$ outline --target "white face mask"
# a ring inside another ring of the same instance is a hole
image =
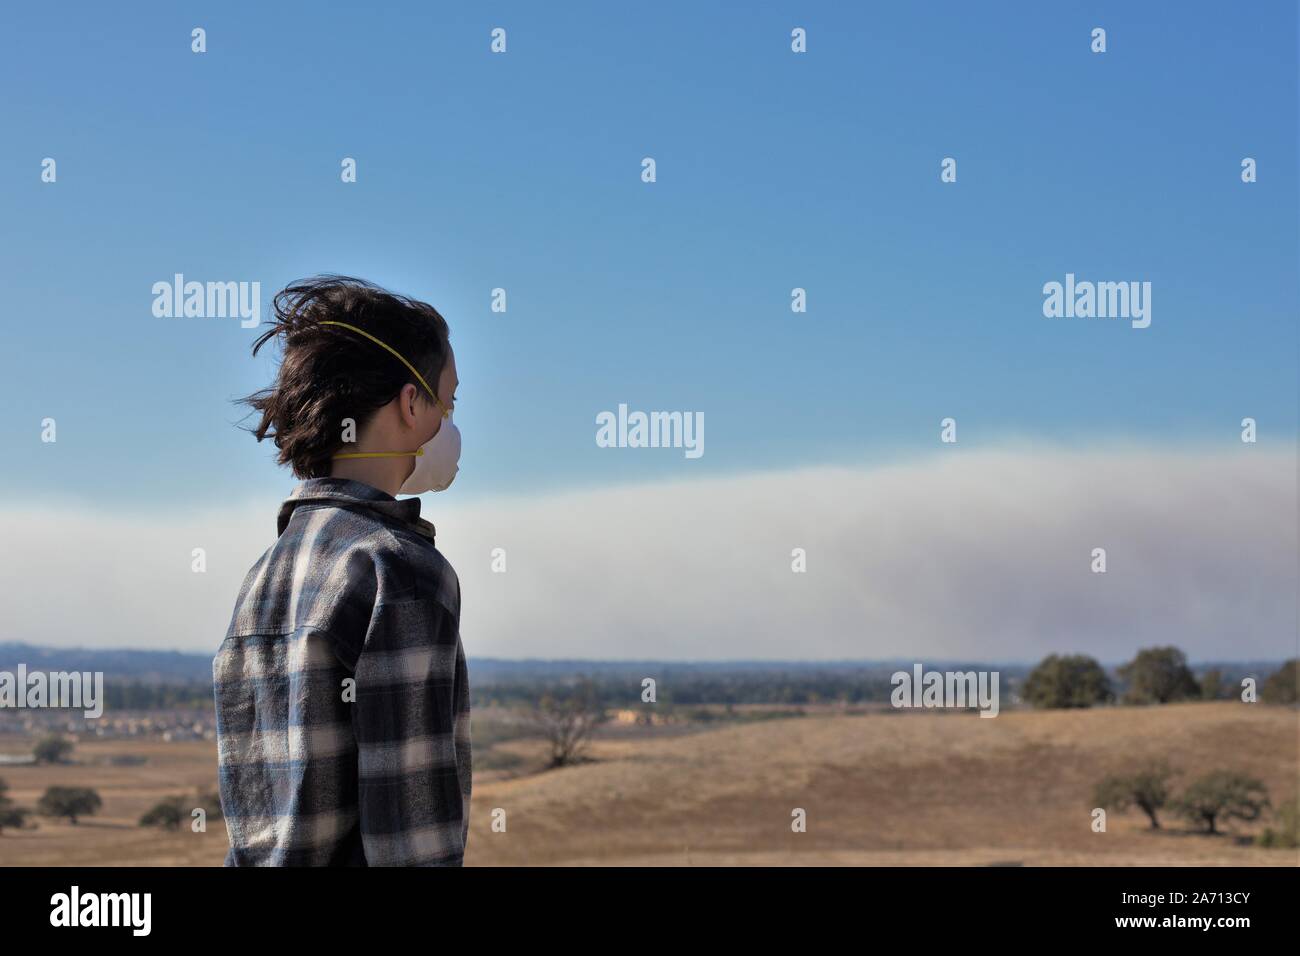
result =
[[[450,414],[443,421],[434,437],[422,447],[422,454],[415,458],[415,467],[399,490],[399,494],[417,495],[422,493],[443,491],[452,483],[458,471],[458,462],[461,450],[461,435]]]

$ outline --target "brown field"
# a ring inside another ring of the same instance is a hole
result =
[[[597,740],[587,764],[541,773],[502,769],[476,773],[468,865],[616,864],[621,865],[1300,865],[1297,850],[1257,848],[1245,839],[1269,822],[1233,826],[1227,835],[1206,837],[1166,813],[1162,831],[1150,831],[1141,813],[1111,814],[1107,834],[1091,833],[1089,795],[1096,780],[1152,757],[1163,757],[1182,771],[1174,787],[1213,768],[1239,771],[1264,780],[1275,805],[1297,795],[1299,721],[1295,709],[1217,702],[1080,711],[1012,712],[987,720],[973,715],[917,712],[793,718],[729,725],[692,734]],[[89,741],[78,745],[73,767],[0,767],[17,803],[31,807],[49,784],[93,785],[105,800],[101,813],[74,826],[41,819],[39,829],[0,834],[0,865],[220,865],[226,844],[223,823],[213,820],[207,834],[164,833],[135,826],[137,818],[161,796],[213,785],[215,745],[198,742]],[[513,740],[494,747],[502,767],[535,768],[540,752],[537,740]],[[111,754],[143,754],[149,763],[135,768],[89,765]],[[791,809],[807,811],[808,833],[790,832]],[[491,815],[496,808],[506,811],[506,832],[491,832]],[[21,749],[21,742],[0,739],[0,751]]]

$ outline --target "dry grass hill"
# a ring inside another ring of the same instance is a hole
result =
[[[1210,701],[1156,707],[1005,713],[994,719],[940,712],[894,712],[861,716],[819,716],[744,723],[679,736],[595,741],[589,763],[545,772],[486,771],[476,774],[468,865],[618,864],[623,865],[928,865],[1300,864],[1296,850],[1258,848],[1245,839],[1263,824],[1239,825],[1224,836],[1203,836],[1168,814],[1163,830],[1150,831],[1141,813],[1112,814],[1105,834],[1090,831],[1091,790],[1099,778],[1161,756],[1182,771],[1174,786],[1212,769],[1234,770],[1263,779],[1275,804],[1297,795],[1299,720],[1296,709]],[[207,833],[143,831],[135,821],[158,798],[212,784],[215,759],[212,743],[87,742],[78,745],[79,766],[0,768],[17,803],[31,806],[49,784],[91,784],[105,800],[99,815],[74,826],[42,819],[40,829],[0,835],[0,864],[86,864],[219,865],[225,848],[224,826],[217,820]],[[496,746],[517,754],[525,771],[537,764],[539,742],[518,740]],[[110,754],[127,752],[149,758],[143,767],[113,767],[103,763]],[[807,833],[791,833],[792,809],[807,811]],[[506,832],[491,832],[494,809],[505,813]]]

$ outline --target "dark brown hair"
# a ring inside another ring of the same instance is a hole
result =
[[[292,284],[275,294],[272,325],[252,345],[254,356],[268,341],[279,340],[282,356],[274,385],[240,400],[262,416],[253,432],[259,441],[271,436],[278,450],[277,462],[289,465],[298,478],[327,477],[332,456],[342,447],[344,419],[353,418],[359,430],[379,408],[393,400],[407,383],[415,384],[424,402],[433,401],[400,360],[370,340],[344,327],[320,324],[325,321],[341,321],[369,333],[404,356],[435,390],[449,354],[449,329],[443,317],[429,304],[393,294],[364,280],[327,274]]]

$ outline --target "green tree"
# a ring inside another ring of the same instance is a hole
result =
[[[49,787],[38,802],[37,809],[41,815],[57,818],[66,818],[75,826],[78,817],[92,815],[103,805],[100,797],[93,789],[82,787],[56,787]]]
[[[61,735],[56,733],[44,736],[36,743],[33,749],[33,755],[38,763],[64,763],[74,748],[73,743]]]
[[[1164,761],[1156,761],[1143,768],[1128,774],[1108,777],[1096,786],[1093,797],[1094,805],[1113,811],[1122,812],[1132,806],[1136,806],[1146,814],[1153,829],[1160,828],[1157,814],[1169,800],[1168,780],[1175,774]]]
[[[1171,646],[1141,649],[1134,660],[1120,667],[1117,672],[1129,685],[1125,698],[1129,703],[1146,704],[1153,703],[1162,704],[1200,696],[1200,688],[1187,665],[1185,656],[1181,650]]]
[[[1229,771],[1220,770],[1209,773],[1193,782],[1180,797],[1173,802],[1172,807],[1179,815],[1204,828],[1206,833],[1216,834],[1219,820],[1239,819],[1246,821],[1256,820],[1269,805],[1266,787],[1261,781]]]
[[[1298,698],[1297,689],[1297,659],[1293,658],[1285,662],[1279,670],[1275,672],[1266,679],[1260,690],[1260,698],[1263,702],[1271,704],[1296,704]]]
[[[189,813],[184,806],[184,797],[171,797],[160,801],[142,816],[139,822],[140,826],[154,826],[176,831]]]
[[[1113,700],[1113,695],[1109,681],[1101,665],[1094,659],[1085,655],[1059,656],[1054,654],[1047,657],[1028,675],[1020,690],[1020,697],[1032,706],[1038,708],[1082,708]]]

